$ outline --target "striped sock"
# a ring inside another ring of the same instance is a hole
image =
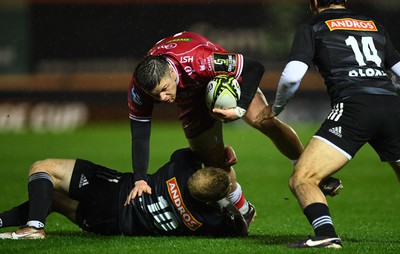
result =
[[[333,223],[331,218],[330,215],[328,206],[322,203],[313,203],[308,206],[304,209],[304,213],[312,226],[314,230],[315,236],[337,237],[337,235],[333,226]]]
[[[248,203],[246,199],[245,198],[240,185],[241,184],[237,183],[237,188],[233,192],[228,195],[228,199],[237,207],[241,214],[245,214],[249,209]]]
[[[53,200],[53,194],[54,190],[50,175],[43,172],[38,172],[40,173],[35,173],[29,176],[28,181],[29,205],[29,211],[28,222],[30,226],[34,226],[38,228],[43,228]]]

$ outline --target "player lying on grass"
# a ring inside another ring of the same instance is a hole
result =
[[[93,163],[85,160],[51,159],[36,162],[30,167],[28,182],[29,201],[0,214],[0,227],[21,226],[15,231],[0,234],[1,239],[41,239],[46,238],[45,225],[46,217],[52,212],[57,212],[64,215],[81,228],[86,231],[102,235],[186,235],[227,236],[248,236],[248,225],[236,207],[228,202],[226,197],[230,191],[232,183],[226,171],[219,168],[208,167],[202,168],[202,164],[197,156],[189,149],[181,149],[174,152],[169,161],[156,172],[148,176],[148,183],[153,190],[151,194],[144,193],[132,200],[128,195],[134,184],[132,173],[122,173]],[[226,150],[227,164],[236,164],[236,158],[233,150],[227,145]]]

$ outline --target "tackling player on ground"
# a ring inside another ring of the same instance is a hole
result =
[[[128,101],[132,138],[132,158],[135,186],[130,195],[133,198],[143,192],[151,193],[151,189],[147,184],[146,174],[149,160],[149,145],[153,105],[155,102],[176,103],[182,127],[191,149],[201,156],[204,160],[206,165],[223,168],[231,173],[233,184],[230,199],[249,222],[254,218],[255,208],[245,200],[240,186],[235,180],[234,171],[225,163],[224,146],[222,131],[222,122],[228,122],[242,118],[247,123],[269,137],[281,153],[294,162],[298,159],[303,150],[303,146],[294,130],[290,127],[271,115],[271,109],[258,86],[264,73],[263,64],[237,53],[228,52],[219,45],[210,41],[199,34],[188,32],[182,32],[163,39],[151,48],[145,58],[137,66],[134,73],[128,96]],[[214,109],[211,115],[205,101],[205,89],[209,81],[221,74],[229,75],[237,79],[241,87],[241,96],[236,108],[224,110],[220,109]],[[324,188],[325,193],[331,195],[336,194],[341,185],[340,179],[328,178]]]
[[[318,187],[318,183],[326,177],[337,172],[348,163],[365,143],[369,143],[379,155],[381,160],[390,163],[400,181],[400,100],[395,87],[386,73],[390,70],[400,76],[400,56],[393,46],[384,27],[367,17],[355,13],[345,8],[346,0],[310,0],[310,6],[316,15],[299,26],[293,43],[291,55],[280,79],[272,111],[277,115],[283,110],[289,99],[293,96],[308,68],[315,64],[323,77],[331,100],[332,110],[307,146],[297,163],[289,183],[291,190],[297,198],[306,217],[314,229],[315,237],[287,246],[297,248],[316,247],[342,248],[342,243],[334,229],[326,199]]]
[[[133,173],[121,173],[85,160],[50,159],[36,162],[32,166],[29,173],[28,183],[29,201],[0,214],[0,227],[22,226],[17,230],[0,234],[0,239],[41,239],[46,238],[45,225],[46,217],[53,211],[64,215],[85,231],[103,235],[197,235],[220,236],[246,236],[248,232],[248,227],[246,222],[235,206],[225,201],[232,184],[226,171],[219,168],[207,167],[202,169],[202,164],[198,157],[189,149],[179,149],[172,154],[170,161],[153,174],[147,176],[148,183],[152,190],[152,194],[139,196],[134,199],[125,199],[133,187]],[[233,149],[227,146],[228,161],[237,161]]]

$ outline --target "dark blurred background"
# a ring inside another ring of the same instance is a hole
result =
[[[0,0],[0,131],[19,131],[29,127],[38,131],[57,130],[69,130],[91,121],[127,121],[126,94],[133,68],[150,47],[162,38],[184,30],[197,32],[220,44],[229,51],[239,52],[257,59],[264,63],[266,72],[261,86],[269,99],[273,99],[274,92],[280,73],[286,62],[297,23],[309,15],[307,0],[116,0]],[[311,70],[304,79],[293,106],[297,108],[294,112],[291,110],[281,116],[291,121],[317,121],[329,107],[327,102],[320,107],[314,104],[326,100],[325,89],[319,76]],[[400,8],[400,1],[349,0],[348,7],[353,10],[370,16],[385,25],[395,46],[400,50],[400,21],[397,16]]]

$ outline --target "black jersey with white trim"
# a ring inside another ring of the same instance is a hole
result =
[[[202,165],[190,149],[180,149],[173,153],[169,162],[160,168],[156,173],[149,175],[147,183],[152,189],[152,195],[144,194],[140,197],[134,199],[133,205],[129,206],[121,206],[120,215],[120,225],[122,233],[129,235],[197,235],[226,236],[239,234],[225,212],[219,207],[206,204],[193,199],[190,195],[187,187],[187,183],[190,177],[196,170],[200,169]],[[121,201],[126,198],[133,186],[132,174],[127,174],[128,178],[124,178],[121,191]]]
[[[375,21],[361,15],[356,14],[347,9],[328,9],[314,16],[299,26],[295,36],[289,61],[295,60],[303,62],[311,66],[314,64],[323,77],[324,81],[333,104],[345,98],[355,94],[371,94],[396,95],[394,86],[387,75],[387,70],[400,61],[400,56],[393,46],[384,27],[379,24]]]

